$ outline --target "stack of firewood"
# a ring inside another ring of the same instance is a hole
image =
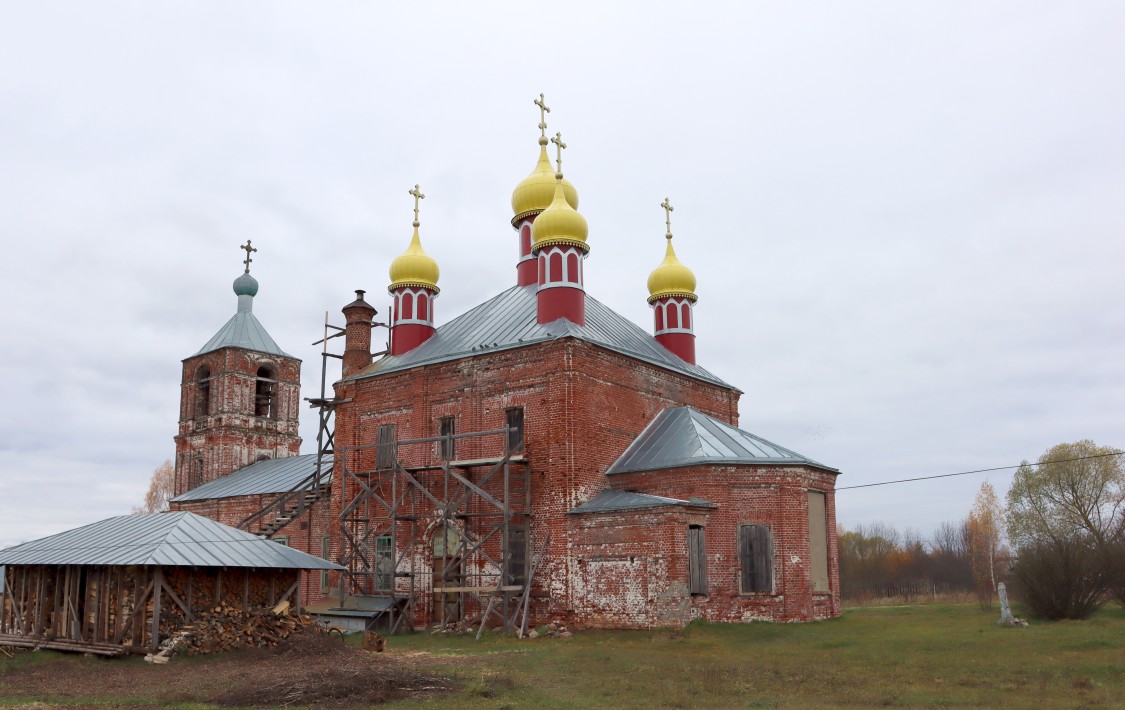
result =
[[[272,609],[246,611],[223,603],[195,616],[194,621],[181,627],[179,631],[183,632],[183,640],[179,643],[180,651],[188,655],[201,655],[251,647],[275,647],[297,629],[314,625],[312,617],[307,614],[294,615],[289,613],[288,601]]]

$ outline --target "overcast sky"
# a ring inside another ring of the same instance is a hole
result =
[[[6,3],[0,6],[0,386],[0,547],[123,513],[141,502],[153,468],[174,455],[181,360],[197,351],[236,310],[230,282],[242,271],[240,243],[254,241],[255,312],[282,348],[304,360],[302,396],[317,395],[321,325],[365,287],[383,311],[389,263],[409,242],[413,184],[424,190],[422,239],[442,269],[439,325],[515,282],[516,237],[509,224],[511,191],[535,164],[538,114],[531,99],[546,93],[550,125],[569,145],[564,166],[589,226],[588,293],[650,330],[645,278],[663,257],[663,197],[671,198],[678,255],[698,275],[698,363],[742,389],[741,427],[841,470],[840,486],[1016,464],[1060,442],[1090,438],[1103,445],[1125,446],[1125,9],[1121,2],[941,2],[712,3]],[[929,535],[941,521],[963,519],[983,480],[1006,492],[1012,474],[1003,472],[838,493],[838,520],[845,526],[881,521]],[[303,409],[304,452],[312,452],[317,418]]]

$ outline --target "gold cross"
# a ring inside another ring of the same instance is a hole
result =
[[[557,157],[556,161],[557,171],[561,176],[562,171],[561,168],[562,150],[567,148],[567,144],[562,141],[561,136],[561,132],[557,132],[555,136],[549,140],[557,146]]]
[[[671,212],[675,210],[668,200],[667,196],[660,205],[666,211],[666,238],[670,240],[673,237],[670,224],[670,218]]]
[[[407,193],[414,197],[414,219],[413,226],[418,227],[420,223],[419,220],[419,201],[427,196],[420,192],[419,184],[417,184]]]
[[[549,113],[551,109],[545,104],[544,94],[540,93],[539,99],[537,99],[532,102],[540,108],[541,115],[541,119],[538,126],[541,130],[541,137],[545,138],[546,136],[545,131],[547,127],[545,118],[547,113]]]
[[[243,263],[245,264],[245,273],[249,273],[249,264],[253,261],[250,256],[251,253],[259,250],[251,246],[251,240],[248,239],[247,243],[239,248],[246,251],[246,258]]]

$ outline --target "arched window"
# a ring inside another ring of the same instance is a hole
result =
[[[691,329],[691,307],[689,303],[686,302],[681,305],[682,311],[682,327],[686,329]]]
[[[275,371],[270,366],[262,366],[257,371],[254,415],[260,417],[276,418],[277,413],[276,391],[277,379]]]
[[[657,303],[654,309],[655,315],[655,330],[659,332],[664,329],[664,305]]]
[[[567,257],[567,272],[566,281],[573,283],[579,283],[579,260],[577,254],[572,252]]]
[[[414,318],[413,307],[414,296],[409,292],[403,293],[402,302],[401,320],[409,320]]]
[[[211,374],[208,365],[202,365],[197,369],[195,377],[196,387],[194,409],[194,417],[207,416],[210,412],[210,382]]]
[[[667,317],[667,328],[679,328],[678,307],[675,303],[669,303],[666,311]]]
[[[419,320],[430,320],[428,311],[429,305],[429,299],[425,292],[420,292],[417,296],[416,307],[417,312],[415,317]]]
[[[563,259],[561,253],[555,252],[549,256],[549,269],[548,282],[551,283],[563,280]]]
[[[538,274],[540,287],[546,283],[547,270],[547,261],[546,256],[541,254],[539,258],[539,267]]]

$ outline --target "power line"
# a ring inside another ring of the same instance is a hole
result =
[[[986,472],[991,472],[1021,468],[1024,464],[1012,466],[1006,466],[945,474],[912,478],[851,486],[839,487],[834,490],[838,491],[888,485],[960,476]],[[1042,466],[1050,464],[1076,461],[1123,455],[1125,452],[1118,451],[1111,453],[1079,457],[1027,464],[1033,466]]]

